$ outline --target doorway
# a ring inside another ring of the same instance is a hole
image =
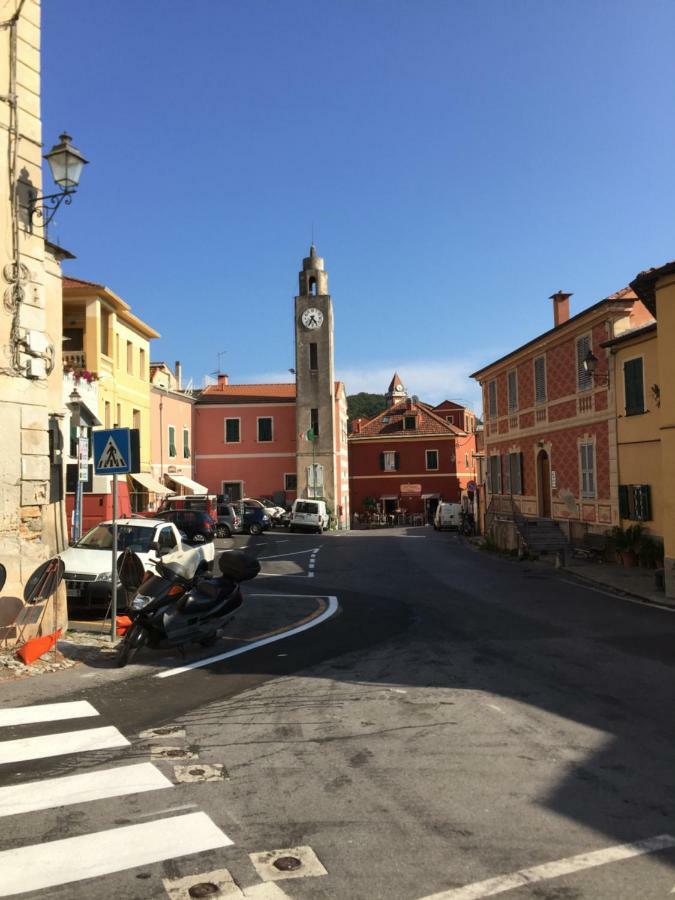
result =
[[[538,512],[539,516],[547,518],[551,518],[551,491],[550,462],[548,454],[545,450],[540,450],[537,459]]]
[[[425,521],[430,524],[433,524],[435,515],[439,502],[439,497],[430,497],[424,499],[425,509]]]

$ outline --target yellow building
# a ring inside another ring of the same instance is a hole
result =
[[[97,416],[104,428],[123,427],[139,429],[141,472],[150,474],[151,470],[150,375],[150,340],[159,337],[159,333],[132,313],[129,305],[104,285],[70,277],[63,277],[63,357],[64,375],[85,381],[93,374],[96,379],[98,402]],[[94,476],[85,490],[83,512],[84,528],[105,517],[108,504],[100,504],[100,509],[87,501],[87,493],[98,496],[110,494],[110,476]]]
[[[614,386],[616,424],[619,513],[621,526],[625,528],[636,522],[644,523],[650,534],[662,538],[664,518],[663,508],[660,404],[657,322],[632,329],[601,345],[610,350],[610,379]]]
[[[665,554],[665,570],[666,596],[675,600],[675,351],[675,265],[675,260],[663,266],[640,273],[630,285],[656,318],[657,322],[656,356],[658,369],[658,380],[654,382],[658,399],[661,469],[661,481],[658,493],[662,503],[661,512]]]

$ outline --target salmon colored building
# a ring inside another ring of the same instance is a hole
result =
[[[292,383],[272,384],[230,384],[228,375],[220,374],[217,383],[206,388],[200,394],[194,409],[194,439],[196,448],[194,478],[212,493],[223,494],[233,501],[248,497],[270,497],[281,505],[291,504],[297,495],[297,455],[302,443],[302,450],[311,445],[304,441],[296,417],[296,385]],[[347,481],[346,413],[346,397],[342,382],[335,382],[335,420],[344,426],[335,430],[334,440],[336,460],[344,461],[345,496]],[[334,512],[339,519],[341,503]]]
[[[475,416],[471,410],[447,400],[435,407],[408,396],[399,376],[395,373],[386,396],[389,408],[372,419],[359,418],[352,421],[352,433],[349,437],[349,467],[351,508],[358,516],[374,510],[373,500],[379,513],[388,516],[402,515],[421,516],[425,522],[431,519],[439,502],[459,502],[464,498],[471,499],[469,489],[475,481]]]

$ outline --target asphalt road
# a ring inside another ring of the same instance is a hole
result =
[[[575,584],[545,567],[496,558],[474,549],[456,536],[421,528],[316,536],[273,534],[250,540],[266,574],[247,585],[248,600],[230,636],[206,654],[239,653],[180,673],[174,669],[204,659],[204,651],[173,657],[148,651],[122,674],[106,659],[0,690],[0,896],[103,898],[189,897],[183,878],[221,885],[221,896],[417,900],[435,895],[446,900],[468,900],[501,893],[511,899],[666,898],[675,886],[675,614]],[[286,850],[315,853],[321,874],[313,874],[311,859],[278,882],[265,881],[248,854]],[[5,720],[10,708],[67,702],[79,707],[55,707],[55,721]]]

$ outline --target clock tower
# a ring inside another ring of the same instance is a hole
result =
[[[298,439],[296,458],[297,480],[297,497],[324,499],[332,514],[341,521],[346,512],[347,497],[343,497],[342,446],[342,431],[346,431],[346,411],[343,397],[336,397],[336,387],[334,375],[333,318],[332,300],[328,292],[328,278],[323,259],[317,255],[313,244],[299,274],[299,294],[295,298],[295,361],[296,383],[296,419]]]

